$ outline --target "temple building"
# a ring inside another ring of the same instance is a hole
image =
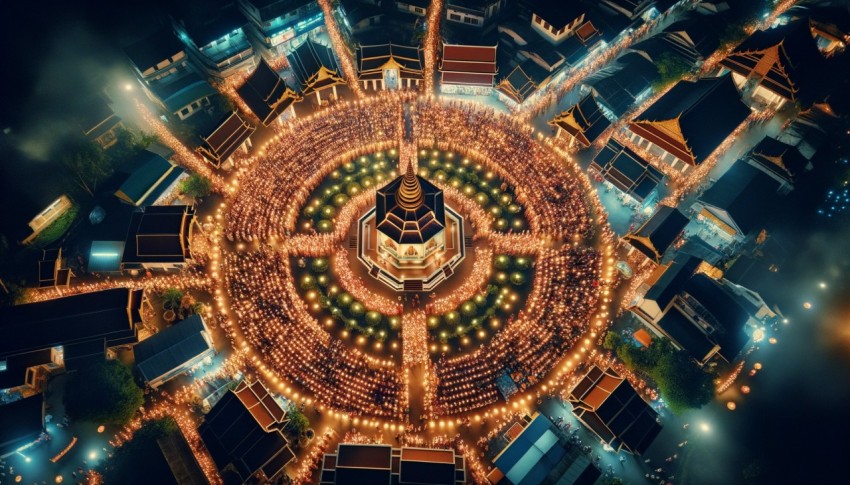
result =
[[[205,416],[197,431],[225,483],[267,483],[274,482],[285,474],[284,468],[296,457],[282,431],[289,420],[283,407],[276,397],[269,392],[260,381],[249,382],[244,380],[220,399]]]
[[[572,411],[578,420],[595,434],[602,442],[614,448],[615,452],[624,451],[638,455],[644,453],[661,431],[661,424],[656,420],[657,414],[652,408],[638,393],[627,380],[619,375],[612,369],[602,369],[594,364],[587,373],[570,392],[568,400],[572,406]]]
[[[812,170],[813,166],[809,160],[804,157],[798,148],[782,142],[774,138],[765,137],[751,150],[746,160],[751,165],[768,174],[780,184],[779,192],[784,194],[793,190],[795,182],[802,173]]]
[[[558,136],[564,133],[569,136],[570,146],[579,145],[585,148],[589,147],[611,124],[602,111],[592,94],[588,94],[577,103],[555,117],[549,124],[558,128]]]
[[[615,140],[611,138],[591,162],[590,171],[599,175],[606,184],[612,186],[624,195],[638,203],[644,209],[651,206],[657,198],[659,188],[665,175],[631,150]]]
[[[677,209],[666,205],[659,205],[655,213],[635,231],[630,233],[623,237],[624,241],[631,245],[630,252],[636,250],[642,253],[650,260],[660,264],[668,248],[672,246],[682,233],[689,221],[687,217]]]
[[[417,87],[423,78],[422,48],[398,45],[391,43],[377,45],[360,45],[357,50],[358,62],[358,78],[364,89],[379,90],[383,89],[392,90]]]
[[[678,171],[687,172],[707,159],[750,114],[750,110],[741,100],[740,95],[731,77],[727,75],[713,78],[705,78],[695,81],[681,81],[639,115],[632,119],[628,126],[633,141]]]
[[[466,483],[466,469],[464,457],[451,449],[408,447],[394,448],[390,445],[382,444],[338,443],[335,453],[326,453],[322,459],[319,483],[323,485],[397,484],[402,485],[458,485]]]
[[[399,268],[410,267],[422,267],[430,264],[430,259],[445,250],[446,242],[445,238],[446,216],[442,190],[414,173],[410,163],[405,174],[377,191],[376,214],[379,253],[387,256],[390,263]]]
[[[697,258],[681,255],[666,265],[660,267],[647,279],[648,289],[631,303],[629,309],[655,336],[667,338],[678,349],[684,350],[701,366],[717,360],[733,363],[752,340],[755,330],[770,322],[777,314],[767,305],[758,293],[725,279],[717,270],[705,270],[711,267]]]
[[[799,21],[788,25],[754,33],[725,58],[721,62],[722,66],[732,72],[732,77],[738,87],[756,103],[777,107],[787,102],[800,103],[804,108],[820,100],[824,80],[820,77],[824,72],[825,59],[819,50],[808,21]]]
[[[497,45],[457,45],[444,43],[440,67],[441,80],[440,85],[441,92],[449,94],[460,94],[489,95],[492,91],[495,77],[498,71],[497,66]]]
[[[291,53],[288,57],[289,62],[299,86],[298,92],[303,98],[315,93],[318,102],[322,104],[321,91],[331,88],[333,92],[333,98],[337,97],[336,85],[346,84],[341,71],[336,62],[332,49],[324,45],[314,42],[308,38],[305,42]]]
[[[203,141],[202,145],[195,150],[217,168],[230,161],[231,156],[240,148],[246,155],[251,145],[250,137],[256,129],[249,122],[241,117],[236,110],[225,117],[223,121],[216,127],[210,135],[202,137]]]
[[[289,108],[291,116],[294,116],[294,110],[293,103],[302,99],[300,95],[290,88],[286,84],[280,76],[266,61],[261,59],[257,67],[246,80],[244,84],[236,89],[239,95],[264,126],[267,126],[276,119],[284,120],[280,117]]]
[[[773,177],[760,168],[739,160],[710,188],[701,195],[693,207],[698,219],[710,228],[709,232],[716,237],[712,238],[702,233],[705,229],[701,229],[698,234],[706,240],[716,240],[723,245],[741,242],[765,229],[765,223],[772,208],[775,208],[780,199],[781,184]]]
[[[397,291],[430,291],[440,283],[452,275],[457,266],[465,257],[466,250],[463,234],[463,218],[444,204],[443,191],[415,173],[411,162],[404,174],[377,190],[375,207],[361,217],[358,224],[357,255],[372,276]]]

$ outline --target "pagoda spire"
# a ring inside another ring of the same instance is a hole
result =
[[[403,178],[401,186],[397,196],[398,205],[404,209],[409,210],[415,210],[424,203],[424,197],[420,183],[414,171],[412,163],[408,163],[406,172]]]

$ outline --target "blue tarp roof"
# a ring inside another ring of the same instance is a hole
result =
[[[565,448],[559,443],[557,435],[553,431],[553,424],[544,415],[539,414],[526,427],[516,439],[509,444],[495,460],[495,464],[514,485],[526,485],[543,483],[549,473],[558,463],[562,459],[566,452]]]

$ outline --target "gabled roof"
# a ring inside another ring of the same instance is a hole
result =
[[[105,341],[107,346],[112,346],[117,341],[137,338],[135,325],[142,322],[139,312],[141,306],[143,290],[133,290],[124,288],[97,291],[33,303],[0,308],[0,358],[13,355],[46,349],[56,346],[96,340]]]
[[[444,43],[440,71],[442,75],[441,82],[445,84],[468,84],[492,87],[494,78],[498,71],[497,64],[497,45],[456,45]]]
[[[805,171],[809,163],[796,147],[781,142],[774,138],[769,137],[765,137],[750,151],[749,160],[753,163],[757,164],[759,168],[774,174],[790,183],[794,182],[798,175]]]
[[[701,261],[694,257],[685,256],[675,258],[668,266],[663,273],[645,294],[644,299],[654,301],[657,303],[660,309],[664,310],[683,289],[685,285],[695,273]]]
[[[631,150],[611,138],[606,145],[596,156],[590,166],[599,172],[604,179],[620,190],[641,202],[645,200],[657,187],[664,178],[664,174],[654,167]]]
[[[360,45],[357,51],[358,59],[358,71],[359,79],[382,79],[384,69],[398,69],[400,79],[422,79],[422,48],[386,43],[377,45]]]
[[[147,70],[152,68],[157,71],[157,65],[162,62],[171,58],[177,54],[184,51],[185,47],[175,35],[172,29],[164,27],[149,36],[125,48],[125,52],[138,71],[143,73]]]
[[[685,350],[689,355],[699,362],[705,362],[716,348],[717,344],[709,339],[708,335],[699,328],[696,323],[692,322],[680,309],[675,306],[667,311],[661,319],[657,322],[657,326],[678,346]]]
[[[777,191],[778,183],[765,173],[749,164],[737,161],[719,180],[700,197],[699,201],[715,211],[721,211],[730,218],[742,235],[746,235],[755,230],[770,208],[775,205],[778,196]]]
[[[199,434],[220,472],[231,464],[243,482],[261,471],[268,480],[274,480],[295,457],[280,429],[285,421],[278,421],[268,428],[262,426],[242,399],[247,399],[247,393],[257,396],[253,389],[257,383],[249,384],[242,381],[236,391],[228,392],[207,414],[199,428]]]
[[[601,439],[617,449],[624,448],[632,453],[639,454],[646,450],[661,430],[661,426],[656,420],[657,414],[639,395],[635,389],[612,369],[603,370],[594,365],[569,394],[569,400],[573,405],[573,413]]]
[[[626,53],[613,64],[620,69],[608,76],[594,82],[592,86],[597,102],[605,106],[617,116],[621,116],[632,107],[639,95],[648,90],[653,82],[659,78],[658,71],[654,64],[641,55],[634,53]]]
[[[0,405],[0,455],[5,455],[37,439],[44,430],[44,409],[43,397],[40,393],[8,404]]]
[[[592,94],[588,94],[577,103],[555,117],[549,124],[558,127],[562,129],[586,147],[588,147],[612,124],[604,115]]]
[[[95,139],[119,123],[122,119],[116,115],[109,104],[109,100],[105,96],[97,94],[89,97],[83,108],[77,114],[76,119],[84,134],[91,139]]]
[[[418,244],[425,243],[445,228],[445,209],[442,191],[431,183],[413,172],[412,165],[408,165],[406,174],[397,178],[376,192],[376,213],[377,229],[397,243]]]
[[[550,24],[556,30],[564,27],[582,15],[586,13],[587,8],[579,2],[571,1],[531,0],[527,0],[530,11]]]
[[[202,137],[204,143],[196,150],[209,160],[218,166],[232,155],[251,135],[254,132],[255,128],[238,114],[239,113],[235,111],[225,117],[223,121],[218,125],[210,135],[206,137]]]
[[[699,15],[670,24],[664,31],[664,35],[668,42],[676,42],[681,41],[687,44],[700,57],[707,58],[719,48],[719,38],[716,26],[712,23],[713,18]]]
[[[565,446],[560,442],[553,423],[544,414],[537,414],[520,432],[493,460],[495,465],[511,483],[544,483],[550,471],[556,467],[566,454]]]
[[[203,334],[206,329],[202,318],[198,315],[192,315],[184,320],[165,329],[134,346],[133,350],[136,366],[144,379],[148,382],[155,380],[208,352],[212,347]]]
[[[191,231],[191,226],[194,221],[195,209],[190,206],[150,206],[132,214],[122,259],[122,264],[151,263],[181,263],[191,258],[189,239]]]
[[[287,57],[300,85],[300,95],[306,96],[323,88],[346,83],[335,60],[333,52],[330,48],[308,39]]]
[[[203,79],[195,72],[190,72],[177,80],[169,84],[152,86],[151,89],[154,94],[165,106],[170,113],[176,113],[187,106],[198,100],[212,96],[218,93],[208,82]]]
[[[690,220],[678,209],[664,205],[659,205],[655,213],[642,225],[634,232],[626,235],[623,239],[656,263],[660,263],[664,254],[669,247],[680,235]]]
[[[340,485],[355,485],[369,483],[381,484],[385,483],[389,484],[393,466],[392,461],[392,449],[391,445],[375,444],[340,443],[337,450],[336,461],[335,484]]]
[[[648,108],[629,123],[629,130],[649,140],[686,163],[693,166],[700,164],[750,115],[750,110],[742,101],[731,76],[727,74],[716,78],[703,78],[696,81],[681,81]]]
[[[261,59],[253,73],[247,78],[245,83],[236,90],[239,95],[264,125],[268,125],[293,103],[302,99],[297,93],[288,87],[280,76],[265,60]]]
[[[0,390],[13,388],[26,384],[26,374],[28,368],[44,364],[49,364],[52,360],[52,351],[50,347],[37,351],[14,355],[4,358],[6,365],[6,369],[0,373]],[[0,425],[0,429],[4,428]],[[0,438],[0,442],[4,441]]]
[[[496,87],[497,90],[509,97],[514,101],[519,104],[525,101],[528,97],[532,95],[537,88],[537,84],[525,71],[523,67],[526,63],[517,66],[506,76],[500,81]]]
[[[719,353],[728,361],[732,361],[751,339],[744,330],[751,314],[740,298],[736,298],[731,292],[723,288],[722,284],[715,281],[703,274],[696,274],[686,283],[685,292],[693,298],[709,312],[714,319],[715,331],[709,335],[720,347]]]
[[[162,193],[184,170],[168,160],[152,152],[144,150],[136,158],[133,165],[137,167],[122,184],[115,193],[117,197],[133,205],[139,206],[149,204],[155,201]]]
[[[808,105],[820,100],[823,94],[822,90],[825,61],[819,50],[811,32],[809,22],[805,19],[790,24],[754,33],[737,47],[734,51],[721,61],[722,65],[745,77],[753,75],[761,79],[762,86],[787,99]]]
[[[456,474],[456,458],[454,450],[450,449],[418,448],[405,447],[401,449],[399,469],[399,483],[403,484],[452,485],[459,481]],[[463,460],[462,456],[457,458]]]

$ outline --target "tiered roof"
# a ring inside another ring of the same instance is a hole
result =
[[[799,101],[806,105],[817,101],[822,87],[822,80],[819,76],[823,74],[824,60],[813,37],[808,20],[801,20],[786,26],[755,32],[721,62],[723,66],[745,77],[756,77],[762,86],[790,101]]]
[[[665,252],[679,236],[683,231],[689,220],[684,214],[677,209],[666,205],[659,205],[655,213],[642,225],[634,232],[626,235],[623,239],[651,260],[660,263]]]
[[[767,172],[772,175],[792,184],[796,180],[797,176],[808,168],[809,162],[800,152],[797,148],[770,137],[766,137],[751,150],[749,157],[750,163]]]
[[[604,115],[592,94],[588,94],[577,103],[555,117],[549,124],[558,127],[562,129],[586,147],[589,147],[596,139],[600,135],[612,124]]]
[[[358,74],[360,80],[383,79],[383,69],[398,69],[400,79],[423,79],[422,56],[422,48],[406,46],[389,43],[376,45],[361,45],[358,50]]]
[[[281,114],[293,103],[302,99],[297,93],[287,86],[279,74],[262,58],[257,67],[242,86],[236,90],[239,95],[264,125],[268,125]]]
[[[308,39],[287,57],[300,85],[300,95],[306,96],[327,87],[346,83],[330,48]]]
[[[377,191],[376,217],[377,229],[397,243],[416,244],[425,243],[445,228],[445,209],[442,191],[431,183],[414,173],[412,165],[408,165],[405,175],[397,178]]]
[[[497,45],[489,46],[457,45],[443,44],[443,54],[440,69],[443,84],[453,84],[472,85],[492,87],[494,82],[494,78],[497,72]]]
[[[197,150],[214,165],[218,167],[232,155],[251,135],[256,128],[242,118],[235,110],[225,118],[208,137],[202,137],[203,143]]]
[[[513,71],[502,79],[496,87],[496,90],[514,100],[517,104],[521,104],[537,90],[537,83],[523,68],[529,69],[530,65],[529,62],[533,64],[534,61],[529,60],[515,67]]]
[[[749,108],[741,101],[739,93],[730,75],[714,78],[705,78],[695,81],[681,81],[648,108],[629,123],[629,129],[634,133],[650,141],[689,165],[695,166],[701,163],[746,119],[750,112]]]

